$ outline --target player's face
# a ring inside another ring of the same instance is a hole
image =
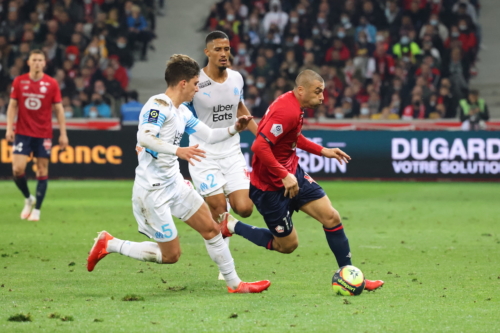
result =
[[[216,39],[211,42],[207,44],[205,51],[206,56],[208,57],[209,63],[218,67],[219,69],[224,70],[229,66],[230,45],[228,39]]]
[[[196,92],[198,92],[199,88],[198,89],[199,78],[200,77],[196,76],[191,79],[191,80],[186,82],[185,87],[185,96],[186,96],[185,100],[188,101],[192,101],[193,98]]]
[[[45,58],[43,55],[39,54],[33,54],[29,57],[28,61],[28,65],[32,71],[39,72],[43,71],[44,68],[46,64]]]
[[[305,107],[316,109],[318,107],[323,103],[324,98],[323,93],[325,88],[324,83],[316,80],[306,88],[304,88],[303,103]]]

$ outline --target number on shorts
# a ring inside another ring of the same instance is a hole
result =
[[[216,184],[218,183],[214,183],[215,177],[213,174],[209,174],[208,176],[207,174],[206,180],[209,181],[210,181],[210,188],[212,188],[218,185]]]
[[[283,218],[283,219],[285,223],[286,228],[288,231],[291,227],[291,221],[289,213],[289,211],[287,211],[287,216]]]
[[[167,223],[169,224],[162,225],[162,230],[164,233],[164,235],[167,239],[168,238],[172,237],[173,233],[171,229],[167,227],[171,224]]]

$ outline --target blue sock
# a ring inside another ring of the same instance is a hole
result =
[[[267,229],[263,228],[257,228],[253,226],[245,224],[238,220],[234,228],[235,233],[243,237],[257,245],[264,247],[269,250],[272,250],[272,242],[274,238],[273,234]]]
[[[342,224],[340,224],[330,229],[324,228],[326,236],[327,241],[330,248],[334,254],[336,258],[337,262],[340,267],[347,265],[351,265],[351,256],[349,244],[348,239],[345,234],[344,229]]]
[[[14,181],[19,190],[20,190],[26,199],[30,197],[30,193],[28,188],[27,181],[25,174],[22,174],[22,175],[18,177],[14,177]]]
[[[35,209],[40,209],[45,196],[48,184],[48,176],[43,176],[45,177],[37,177],[38,181],[36,193],[36,202]]]

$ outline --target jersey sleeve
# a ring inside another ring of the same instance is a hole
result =
[[[198,118],[198,116],[195,109],[193,102],[192,101],[191,102],[187,102],[181,103],[195,116],[193,117]]]
[[[279,107],[273,110],[270,110],[266,116],[265,122],[260,129],[258,134],[264,138],[265,140],[274,145],[291,130],[297,126],[297,122],[291,114],[284,108]]]
[[[18,100],[20,91],[19,88],[19,77],[16,77],[13,82],[11,89],[10,98]]]
[[[62,101],[61,91],[57,81],[55,80],[53,80],[53,85],[54,93],[53,95],[52,104],[61,103]]]
[[[166,102],[161,100],[159,101],[149,100],[144,106],[141,112],[140,119],[140,126],[154,127],[158,132],[163,125],[172,115],[171,106],[167,104],[163,105],[161,104]]]
[[[198,129],[195,127],[201,127],[200,122],[203,126],[205,124],[201,123],[199,119],[195,117],[194,113],[189,112],[185,112],[186,121],[185,132],[191,135],[197,132]],[[194,106],[193,109],[194,111]]]

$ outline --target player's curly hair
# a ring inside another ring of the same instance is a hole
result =
[[[189,81],[194,77],[199,75],[200,68],[197,62],[189,56],[180,54],[175,54],[171,56],[166,65],[167,67],[165,71],[165,80],[168,86],[172,87],[176,86],[179,82],[184,80]]]

